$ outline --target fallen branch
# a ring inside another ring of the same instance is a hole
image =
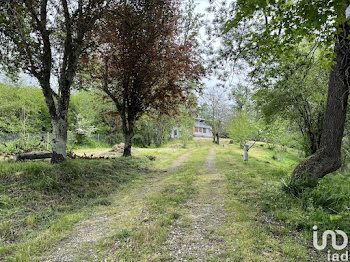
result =
[[[28,160],[43,159],[52,158],[52,152],[36,152],[34,153],[23,153],[15,154],[13,160],[16,161]]]
[[[52,152],[37,152],[33,153],[22,153],[14,154],[13,156],[13,160],[16,161],[28,160],[45,159],[52,158]],[[83,156],[79,156],[74,153],[71,151],[69,151],[67,155],[69,158],[74,159],[83,159],[92,160],[103,159],[107,160],[111,159],[115,159],[117,157],[107,157],[103,156],[95,157],[92,153],[89,157],[85,154],[85,152]]]

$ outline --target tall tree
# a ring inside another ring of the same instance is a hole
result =
[[[213,142],[219,144],[220,138],[227,130],[229,125],[230,119],[230,107],[228,99],[228,95],[226,94],[225,90],[219,87],[212,87],[208,88],[204,94],[204,103],[202,107],[202,115],[208,123],[212,128],[213,136]]]
[[[237,30],[243,30],[247,33],[238,37],[236,43],[227,42],[231,48],[227,46],[227,50],[236,50],[240,55],[250,59],[251,63],[255,70],[261,69],[265,66],[273,65],[276,57],[288,60],[293,59],[295,47],[306,39],[326,49],[333,45],[334,49],[330,61],[331,71],[329,80],[327,104],[320,145],[316,153],[305,159],[294,171],[292,177],[294,181],[304,179],[315,181],[338,169],[341,164],[341,146],[347,109],[349,86],[350,50],[350,41],[349,37],[350,27],[345,15],[345,11],[349,4],[350,0],[328,1],[308,1],[304,0],[294,1],[235,0],[230,7],[230,17],[226,22],[222,32],[236,34]]]
[[[124,135],[125,145],[123,156],[130,156],[133,136],[136,122],[142,115],[156,111],[162,114],[169,114],[177,111],[178,105],[185,102],[189,96],[197,87],[196,83],[198,83],[204,71],[200,63],[200,57],[195,51],[195,34],[186,32],[186,38],[182,36],[183,32],[178,24],[180,18],[179,5],[177,1],[152,0],[148,1],[138,0],[122,1],[114,4],[114,8],[118,13],[111,12],[97,37],[100,44],[99,50],[93,55],[87,57],[87,71],[92,73],[93,79],[97,80],[96,84],[112,99],[122,120],[122,127]]]
[[[52,143],[53,156],[51,161],[54,163],[63,161],[66,157],[67,129],[67,120],[71,89],[75,77],[80,56],[90,44],[90,34],[95,24],[96,20],[100,18],[106,4],[105,0],[81,0],[77,1],[63,0],[12,0],[1,0],[0,5],[0,64],[9,73],[16,73],[19,69],[37,79],[42,89],[51,119],[53,136]]]
[[[238,142],[242,148],[251,140],[257,141],[256,140],[259,134],[259,130],[257,122],[254,118],[249,115],[248,115],[246,111],[239,111],[237,112],[236,112],[230,126],[229,133],[231,137],[234,141]]]

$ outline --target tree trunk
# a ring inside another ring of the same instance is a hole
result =
[[[133,135],[129,133],[125,134],[124,135],[124,146],[123,157],[127,157],[131,156],[132,141]]]
[[[248,155],[249,147],[245,142],[244,147],[244,161],[248,161]]]
[[[329,173],[336,171],[341,165],[341,147],[344,130],[347,108],[349,87],[348,83],[349,79],[348,77],[350,66],[348,50],[350,44],[349,35],[349,25],[345,23],[341,25],[342,31],[338,36],[338,40],[334,49],[337,56],[330,75],[326,112],[323,127],[320,146],[316,153],[308,157],[297,166],[292,175],[292,181],[303,179],[315,182]]]
[[[56,120],[56,119],[52,120],[52,129],[53,133],[52,142],[52,154],[51,163],[58,163],[64,161],[67,155],[67,150],[66,146],[67,142],[67,120],[61,118]]]
[[[304,137],[305,149],[304,151],[306,156],[311,156],[309,155],[315,154],[320,147],[321,138],[322,134],[322,130],[312,130],[310,129],[305,132],[306,133]]]
[[[131,156],[132,140],[132,139],[134,135],[134,125],[137,117],[131,114],[127,115],[125,111],[123,111],[121,115],[122,121],[122,126],[124,137],[124,146],[123,157],[127,157]]]

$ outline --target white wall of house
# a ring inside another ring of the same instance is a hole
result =
[[[197,120],[194,125],[193,130],[193,136],[196,137],[212,137],[213,135],[211,127],[209,125],[205,124],[204,119],[197,119]],[[181,134],[180,133],[180,128],[176,127],[175,126],[171,132],[171,138],[180,138]]]
[[[196,137],[211,137],[213,136],[211,127],[205,123],[203,119],[198,119],[195,123],[193,130],[193,135]]]

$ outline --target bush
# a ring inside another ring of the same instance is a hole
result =
[[[139,134],[135,134],[137,135],[134,135],[132,142],[133,145],[141,147],[146,147],[146,144],[143,136]]]
[[[317,186],[317,182],[314,181],[310,179],[306,176],[304,177],[305,178],[293,180],[290,176],[282,180],[282,190],[288,194],[290,194],[296,197],[301,197],[305,191],[309,191],[311,187],[312,188],[313,188]]]
[[[89,120],[84,118],[82,115],[78,114],[76,114],[76,122],[73,127],[74,143],[76,145],[83,145],[87,144],[95,130],[95,127],[89,123]]]
[[[13,154],[25,152],[36,151],[42,151],[46,150],[46,142],[42,136],[29,136],[29,140],[27,137],[23,137],[10,142],[0,144],[0,152],[3,152],[9,154]]]
[[[113,145],[118,144],[124,142],[124,137],[122,133],[120,132],[116,132],[118,133],[109,134],[106,136],[104,140],[106,144]]]
[[[272,151],[277,147],[274,145],[268,145],[267,149],[271,150]]]
[[[350,232],[349,228],[350,224],[350,218],[348,208],[350,205],[350,177],[344,174],[337,173],[333,173],[316,182],[307,179],[292,181],[289,177],[282,180],[282,192],[274,197],[271,201],[279,204],[274,208],[277,215],[280,219],[284,220],[289,224],[295,227],[297,230],[305,228],[311,231],[314,224],[317,225],[321,231],[339,229]],[[294,211],[288,212],[289,216],[282,215],[281,210],[292,210]]]

